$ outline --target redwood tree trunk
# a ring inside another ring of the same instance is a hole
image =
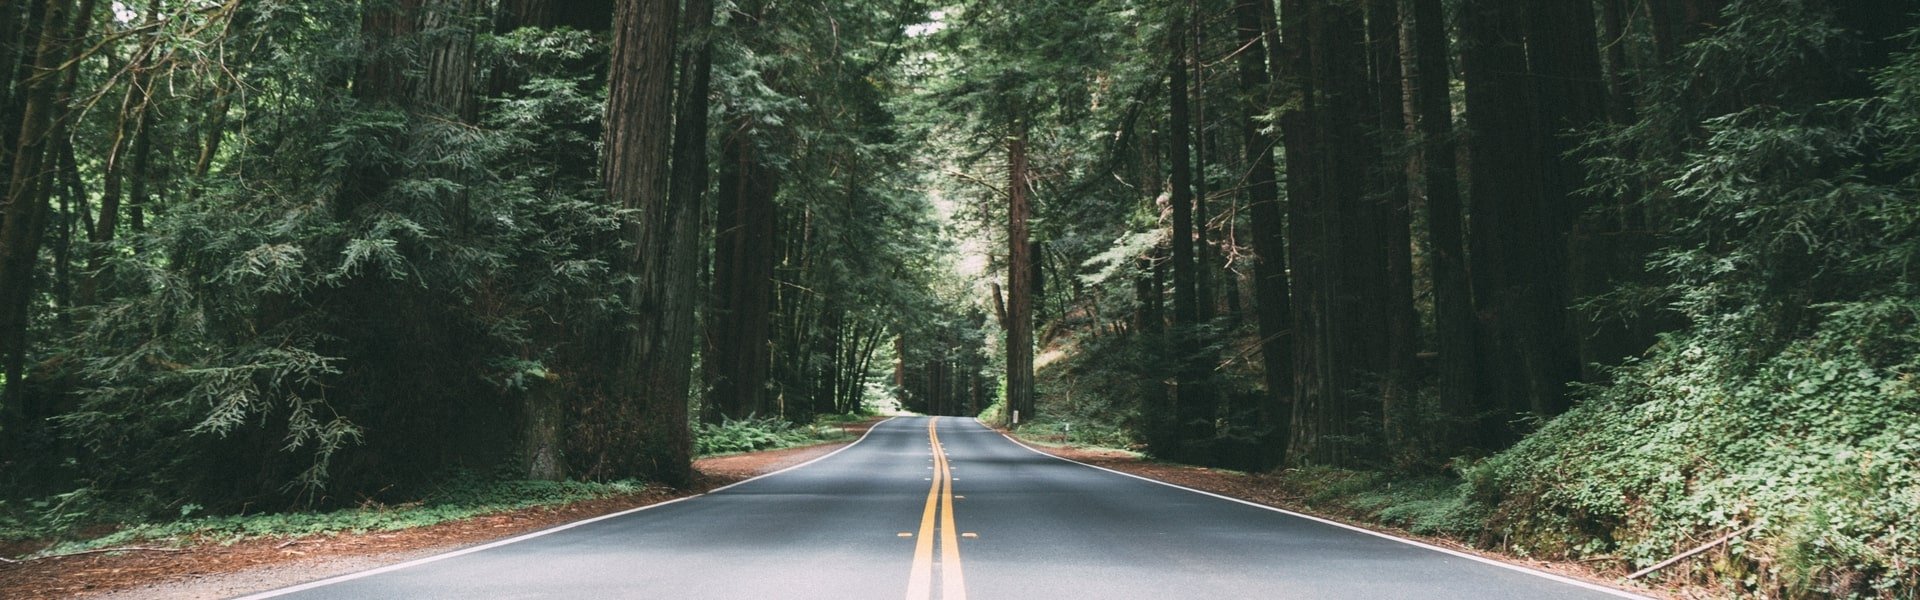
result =
[[[1407,125],[1403,101],[1405,89],[1400,53],[1399,0],[1368,0],[1368,51],[1377,128],[1372,137],[1379,160],[1373,170],[1371,195],[1376,204],[1372,218],[1377,219],[1384,256],[1383,282],[1373,289],[1378,294],[1377,315],[1387,337],[1379,350],[1385,353],[1380,381],[1382,427],[1389,445],[1404,447],[1418,431],[1408,421],[1418,409],[1410,404],[1414,382],[1413,363],[1418,341],[1418,316],[1413,305],[1413,279],[1411,253],[1411,224],[1403,145]]]
[[[1466,261],[1461,201],[1459,193],[1450,86],[1448,37],[1441,0],[1414,0],[1417,73],[1417,96],[1429,244],[1428,259],[1432,276],[1436,344],[1438,351],[1438,391],[1443,411],[1443,430],[1436,435],[1438,455],[1448,456],[1465,441],[1458,421],[1480,411],[1475,401],[1475,324]]]
[[[1007,382],[1006,386],[1009,425],[1015,410],[1023,423],[1034,418],[1033,330],[1031,275],[1033,261],[1029,221],[1032,214],[1025,122],[1017,118],[1007,144],[1009,167],[1009,252],[1006,321]]]
[[[554,349],[555,378],[532,381],[521,397],[521,452],[524,476],[537,480],[562,480],[568,475],[567,448],[571,405],[585,389],[582,372],[599,369],[605,363],[599,357],[587,358],[578,346],[569,345]],[[612,0],[505,0],[498,6],[494,23],[496,32],[503,34],[525,27],[547,28],[568,27],[603,33],[611,28]],[[518,70],[501,68],[494,71],[489,81],[489,95],[497,98],[509,96],[524,83],[528,74]],[[542,339],[589,337],[589,326],[578,323],[555,323],[541,319],[536,326],[543,329]],[[591,163],[564,166],[570,176],[588,176],[591,172]],[[600,134],[596,124],[592,129],[582,127],[582,133]],[[216,137],[209,140],[209,147],[216,141]]]
[[[1290,180],[1305,177],[1298,188],[1289,183],[1295,298],[1295,390],[1288,460],[1296,464],[1350,465],[1367,458],[1374,448],[1356,443],[1362,431],[1355,427],[1365,416],[1378,414],[1377,389],[1372,384],[1385,367],[1386,249],[1382,246],[1380,204],[1366,197],[1367,168],[1377,157],[1367,143],[1374,103],[1366,81],[1365,20],[1359,4],[1321,0],[1290,0],[1282,10],[1287,38],[1295,53],[1287,69],[1307,98],[1298,114],[1283,117]]]
[[[774,285],[776,258],[780,246],[776,241],[778,173],[762,158],[756,140],[761,131],[752,126],[752,117],[738,117],[723,140],[723,161],[714,233],[713,294],[707,319],[709,355],[703,359],[704,376],[709,388],[704,416],[709,422],[775,413],[765,397],[771,370],[771,337],[776,295]],[[682,94],[681,138],[704,134],[706,102],[711,66],[711,44],[701,32],[695,34],[702,45],[700,60],[687,66],[697,71],[683,78],[698,85]],[[676,152],[676,187],[697,198],[694,176],[704,188],[705,178],[690,171],[704,170],[703,154]],[[839,331],[824,340],[830,345],[828,375],[814,385],[825,385],[824,398],[834,398],[841,359]],[[765,16],[765,5],[735,18],[757,26]],[[694,0],[687,7],[711,14],[709,0]]]
[[[1292,381],[1291,305],[1282,208],[1280,204],[1273,139],[1259,133],[1256,118],[1273,104],[1267,89],[1270,82],[1260,4],[1272,4],[1266,0],[1242,0],[1235,7],[1239,43],[1246,46],[1239,55],[1239,76],[1244,97],[1240,119],[1245,161],[1248,165],[1247,198],[1255,250],[1254,279],[1255,306],[1267,395],[1259,410],[1260,426],[1270,441],[1284,440]],[[1258,463],[1269,466],[1282,460],[1283,446],[1270,443]]]
[[[1202,322],[1201,303],[1212,299],[1202,297],[1196,251],[1196,230],[1205,225],[1196,221],[1196,178],[1193,172],[1194,129],[1187,77],[1192,46],[1184,39],[1189,15],[1176,7],[1169,42],[1169,73],[1168,162],[1170,166],[1172,236],[1173,310],[1172,351],[1176,361],[1174,384],[1167,397],[1167,406],[1156,411],[1161,422],[1151,428],[1148,441],[1156,455],[1185,462],[1204,463],[1208,459],[1190,450],[1210,436],[1216,406],[1205,382],[1206,371],[1194,327]]]
[[[1544,365],[1560,362],[1561,352],[1536,353],[1559,327],[1548,314],[1558,295],[1554,292],[1563,274],[1549,245],[1552,222],[1543,207],[1547,193],[1542,139],[1537,128],[1538,100],[1528,76],[1524,28],[1524,2],[1517,0],[1473,0],[1463,7],[1461,24],[1472,163],[1469,181],[1473,202],[1470,214],[1473,293],[1479,314],[1484,391],[1508,414],[1534,411],[1552,370]],[[1510,440],[1512,434],[1496,424],[1489,433]]]
[[[1216,314],[1217,286],[1215,274],[1216,262],[1209,238],[1210,234],[1209,186],[1207,180],[1208,148],[1204,48],[1204,26],[1198,0],[1189,0],[1191,46],[1187,54],[1192,69],[1190,116],[1191,143],[1188,149],[1192,163],[1193,212],[1192,217],[1194,255],[1195,323],[1210,322]]]
[[[757,414],[768,414],[764,396],[770,364],[769,340],[773,297],[776,172],[762,161],[749,129],[742,127],[726,136],[716,217],[712,309],[707,316],[709,352],[702,361],[708,387],[706,421],[717,422],[724,418],[741,419]]]
[[[698,204],[690,198],[669,195],[668,157],[671,145],[677,3],[645,0],[619,0],[615,12],[602,176],[610,202],[636,213],[622,234],[630,246],[615,262],[634,279],[626,294],[631,328],[624,328],[604,350],[612,363],[598,399],[585,409],[575,441],[584,445],[576,460],[587,460],[586,475],[599,478],[642,477],[674,485],[685,484],[691,477],[691,438],[687,418],[698,266]]]

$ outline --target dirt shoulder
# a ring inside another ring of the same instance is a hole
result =
[[[1652,597],[1673,599],[1711,597],[1622,586],[1616,583],[1625,573],[1597,569],[1583,563],[1535,560],[1493,553],[1449,539],[1414,534],[1406,531],[1360,520],[1357,515],[1332,514],[1304,506],[1300,497],[1290,493],[1272,477],[1176,464],[1153,462],[1134,454],[1117,450],[1045,444],[1028,442],[1029,447],[1070,460],[1312,516],[1488,559],[1538,570]]]
[[[566,504],[509,511],[400,531],[239,540],[196,539],[182,547],[75,555],[0,565],[0,596],[12,600],[67,598],[187,599],[222,598],[262,591],[419,558],[502,539],[584,519],[705,493],[712,489],[803,463],[852,443],[844,441],[801,447],[700,459],[695,462],[696,480],[686,490],[652,486],[639,492]],[[857,437],[873,425],[873,421],[842,426]]]

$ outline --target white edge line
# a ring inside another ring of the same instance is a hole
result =
[[[239,597],[232,600],[257,600],[272,598],[457,557],[527,540],[600,521],[611,519],[708,495],[757,480],[808,466],[831,457],[852,447],[863,441],[879,426],[898,417],[890,417],[871,426],[860,438],[834,451],[799,464],[710,490],[704,493],[669,500],[564,524],[506,539],[395,564]]]
[[[1003,432],[994,430],[1014,443],[1040,455],[1086,467],[1223,500],[1280,513],[1353,531],[1522,573],[1618,597],[1639,600],[1654,600],[1653,598],[1585,581],[1450,549],[1324,518],[1188,487],[1147,477],[1090,464],[1052,454],[1035,448]]]

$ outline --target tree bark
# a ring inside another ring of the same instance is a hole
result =
[[[1242,97],[1240,121],[1245,161],[1248,166],[1247,199],[1256,258],[1254,269],[1255,312],[1261,341],[1262,368],[1267,391],[1258,413],[1265,447],[1258,463],[1264,466],[1276,465],[1283,459],[1284,441],[1292,382],[1291,293],[1287,268],[1285,223],[1280,202],[1273,139],[1259,132],[1256,119],[1271,104],[1270,75],[1260,4],[1272,4],[1267,0],[1241,0],[1235,9],[1240,43],[1246,46],[1238,57]]]
[[[99,208],[99,218],[88,235],[93,248],[88,257],[89,274],[81,284],[80,297],[82,303],[90,304],[94,302],[102,279],[108,276],[106,263],[111,244],[117,233],[125,183],[130,177],[137,181],[147,175],[143,172],[127,173],[126,159],[131,145],[137,162],[146,162],[146,154],[150,152],[150,144],[145,140],[148,133],[147,116],[152,97],[147,91],[150,78],[149,53],[142,49],[129,59],[132,79],[123,97],[114,131],[102,167],[102,191]]]
[[[1560,413],[1570,405],[1565,384],[1585,377],[1598,379],[1600,372],[1586,372],[1585,364],[1611,364],[1654,343],[1650,332],[1636,336],[1636,327],[1615,327],[1568,308],[1578,299],[1577,294],[1605,292],[1638,269],[1614,269],[1612,255],[1623,252],[1633,253],[1636,245],[1611,234],[1619,228],[1613,219],[1587,215],[1594,200],[1579,190],[1587,186],[1581,154],[1576,151],[1586,130],[1608,121],[1608,94],[1591,2],[1530,6],[1528,24],[1529,55],[1538,88],[1545,185],[1545,208],[1550,225],[1544,245],[1561,276],[1540,310],[1545,347],[1528,350],[1545,360],[1533,375],[1531,409],[1544,417]],[[1637,263],[1637,255],[1617,262]]]
[[[1573,341],[1564,333],[1565,235],[1549,202],[1553,198],[1547,140],[1543,138],[1539,91],[1529,79],[1525,3],[1518,0],[1474,0],[1462,8],[1462,23],[1472,166],[1469,183],[1473,200],[1470,214],[1473,293],[1480,316],[1483,365],[1482,383],[1501,411],[1553,415],[1562,408],[1563,385],[1578,374]],[[1493,434],[1508,440],[1520,432],[1494,430]]]
[[[1413,369],[1418,340],[1418,316],[1413,305],[1413,286],[1410,202],[1403,149],[1407,126],[1403,102],[1406,90],[1400,56],[1400,0],[1368,0],[1368,50],[1377,127],[1372,138],[1379,158],[1373,174],[1371,194],[1378,204],[1373,218],[1379,219],[1385,266],[1383,287],[1377,289],[1380,321],[1385,328],[1384,371],[1380,374],[1382,426],[1390,448],[1404,449],[1411,443],[1417,427],[1409,422],[1417,409],[1410,401],[1415,383]]]
[[[1195,233],[1205,224],[1196,222],[1196,177],[1192,171],[1194,131],[1188,75],[1193,46],[1185,39],[1191,14],[1176,8],[1169,31],[1169,73],[1168,162],[1170,166],[1172,238],[1173,312],[1172,348],[1177,366],[1173,385],[1168,392],[1166,407],[1156,410],[1162,422],[1154,427],[1148,441],[1156,455],[1185,462],[1204,463],[1208,459],[1191,449],[1202,447],[1203,440],[1212,437],[1211,428],[1216,406],[1205,383],[1206,369],[1194,327],[1202,322],[1200,280],[1196,244],[1204,244]]]
[[[1295,325],[1295,389],[1288,461],[1297,464],[1352,465],[1370,457],[1374,448],[1357,444],[1362,432],[1355,427],[1366,416],[1377,417],[1379,405],[1371,383],[1385,368],[1384,304],[1386,300],[1386,251],[1382,243],[1380,205],[1367,196],[1368,166],[1378,159],[1367,142],[1375,102],[1368,88],[1365,20],[1360,4],[1319,0],[1290,0],[1282,7],[1283,27],[1294,52],[1286,70],[1303,96],[1298,114],[1283,115],[1290,185]]]
[[[1017,410],[1022,421],[1030,421],[1034,416],[1033,330],[1031,283],[1032,260],[1030,234],[1031,203],[1026,123],[1020,116],[1016,116],[1007,140],[1007,151],[1009,166],[1009,231],[1008,238],[1009,250],[1007,304],[1006,311],[1007,392],[1008,424],[1012,425],[1012,415]]]
[[[75,305],[72,292],[72,255],[77,236],[77,229],[85,224],[78,215],[85,214],[88,198],[81,180],[81,172],[73,145],[64,139],[61,144],[57,177],[62,185],[63,191],[60,202],[57,245],[55,249],[55,265],[54,298],[60,324],[62,328],[72,325],[72,309]]]
[[[63,36],[47,32],[63,32],[69,18],[75,14],[73,0],[49,0],[42,11],[39,37],[32,52],[32,67],[21,83],[23,100],[17,131],[4,206],[0,206],[0,362],[4,362],[5,387],[0,406],[11,412],[18,411],[25,356],[28,349],[27,330],[32,318],[31,303],[37,261],[50,208],[44,166],[49,147],[48,140],[59,107],[54,102],[60,80],[58,68],[67,56]],[[8,418],[0,426],[15,430],[20,422]]]
[[[1191,40],[1187,61],[1191,63],[1192,79],[1190,87],[1191,101],[1191,144],[1193,204],[1192,218],[1194,255],[1195,323],[1207,323],[1216,315],[1217,290],[1215,272],[1217,266],[1210,238],[1209,183],[1207,179],[1208,144],[1206,106],[1206,79],[1204,54],[1205,30],[1198,0],[1188,0],[1190,20]]]
[[[723,140],[723,160],[714,232],[713,293],[707,318],[709,354],[702,361],[708,389],[706,418],[709,422],[770,414],[765,392],[771,369],[771,332],[775,295],[775,277],[778,173],[760,154],[758,138],[765,133],[754,126],[752,116],[736,116]],[[694,85],[682,93],[681,136],[703,135],[711,61],[711,45],[704,31],[693,32],[699,58],[684,64],[693,73],[682,77]],[[676,153],[676,185],[683,185],[682,193],[698,197],[694,179],[704,188],[705,178],[691,171],[706,167],[703,154]],[[828,341],[835,351],[828,353],[832,376],[825,380],[827,395],[837,396],[844,361],[837,330]],[[764,6],[735,17],[747,26],[760,26],[766,15]],[[687,6],[710,15],[712,8],[708,0],[695,0]]]
[[[714,272],[712,309],[707,316],[709,352],[702,361],[708,387],[707,422],[743,418],[756,414],[767,414],[764,398],[770,358],[768,345],[773,301],[775,195],[778,185],[777,173],[760,158],[750,125],[742,121],[726,138],[715,228]]]
[[[1528,263],[1524,240],[1515,239],[1545,226],[1530,207],[1537,205],[1540,192],[1537,174],[1540,167],[1531,123],[1534,102],[1526,77],[1526,59],[1519,2],[1515,0],[1470,0],[1459,12],[1463,74],[1466,85],[1468,150],[1472,162],[1467,181],[1473,202],[1468,216],[1471,224],[1471,278],[1479,329],[1476,335],[1483,368],[1476,380],[1495,405],[1477,429],[1476,442],[1492,447],[1509,438],[1502,417],[1514,411],[1512,383],[1515,378],[1507,331],[1520,304],[1519,290],[1509,289],[1508,280],[1514,276],[1539,277],[1539,266]]]
[[[1190,326],[1198,322],[1198,300],[1194,248],[1194,188],[1190,150],[1192,125],[1187,76],[1187,46],[1182,38],[1186,29],[1184,11],[1175,8],[1175,25],[1169,28],[1170,34],[1169,82],[1168,161],[1170,168],[1172,230],[1171,267],[1174,282],[1173,297],[1173,318],[1176,326]]]
[[[645,0],[619,0],[615,12],[602,176],[610,202],[636,213],[622,233],[629,244],[616,262],[633,278],[626,295],[630,316],[606,354],[613,362],[599,400],[580,419],[588,476],[603,478],[640,477],[682,486],[691,478],[691,438],[687,417],[699,253],[697,249],[699,209],[692,199],[669,194],[668,156],[670,151],[677,3]]]
[[[570,413],[578,396],[587,390],[582,385],[588,378],[581,373],[601,368],[605,361],[586,357],[578,346],[569,344],[554,349],[550,369],[559,371],[557,375],[531,382],[520,398],[520,442],[523,473],[527,478],[537,480],[562,480],[568,476],[568,456]],[[523,28],[551,28],[566,27],[604,33],[611,28],[612,6],[611,0],[506,0],[500,3],[494,16],[494,29],[499,35]],[[495,70],[489,80],[487,95],[494,98],[508,98],[525,80],[528,73],[503,67]],[[589,328],[577,323],[554,323],[548,321],[540,325],[542,339],[590,337]],[[591,162],[585,165],[561,165],[571,175],[585,177],[591,173]],[[208,152],[214,152],[218,132],[218,128],[209,135]],[[583,133],[599,134],[599,130],[582,127]]]
[[[1414,0],[1414,23],[1417,48],[1417,88],[1424,188],[1434,307],[1435,336],[1438,353],[1438,393],[1443,413],[1435,447],[1438,457],[1450,456],[1466,442],[1462,422],[1481,410],[1475,401],[1475,325],[1472,294],[1467,272],[1461,201],[1459,192],[1450,85],[1448,34],[1441,0]]]

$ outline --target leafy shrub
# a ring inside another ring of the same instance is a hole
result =
[[[848,438],[844,430],[831,424],[833,417],[823,417],[822,422],[806,426],[796,426],[792,423],[776,417],[749,417],[741,420],[725,419],[720,424],[700,424],[696,430],[695,449],[699,455],[728,454],[789,447]]]

